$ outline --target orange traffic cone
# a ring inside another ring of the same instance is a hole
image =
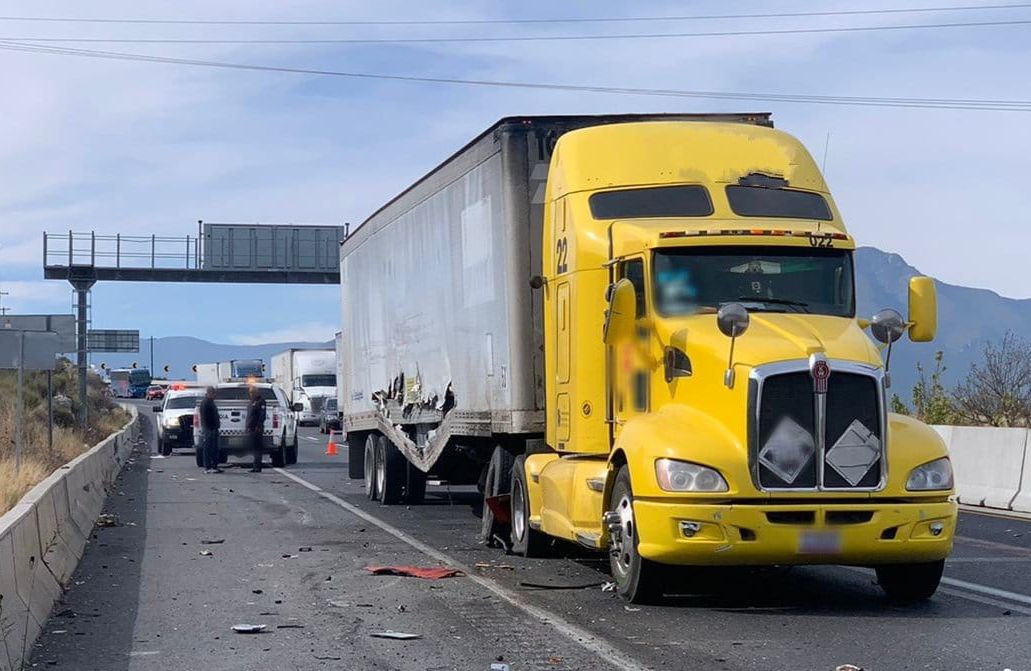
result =
[[[326,454],[328,456],[334,456],[338,455],[338,450],[337,445],[334,439],[334,431],[330,429],[329,436],[329,441],[327,445]]]

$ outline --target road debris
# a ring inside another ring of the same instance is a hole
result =
[[[213,553],[209,550],[203,550],[198,553],[201,556],[213,556]]]
[[[604,582],[601,586],[602,592],[616,592],[616,582]]]
[[[515,570],[514,566],[506,564],[498,564],[483,562],[479,562],[474,565],[478,569],[496,569],[511,570]]]
[[[300,629],[304,628],[304,624],[291,623],[287,623],[289,624],[284,624],[276,625],[276,629]]]
[[[600,582],[574,583],[556,583],[527,580],[523,580],[518,583],[520,587],[537,590],[574,590],[594,588],[600,586],[604,589],[606,583]]]
[[[370,633],[371,637],[395,640],[411,640],[423,638],[420,634],[391,631],[383,631],[379,632],[374,632]]]
[[[225,539],[203,539],[199,542],[203,545],[212,545],[223,544],[225,541]]]
[[[312,552],[312,548],[308,546],[304,546],[306,547],[300,547],[297,551],[303,553],[308,552]]]
[[[632,607],[628,605],[624,605],[624,610],[627,612],[640,612],[642,608],[636,607]]]
[[[375,575],[392,575],[410,577],[414,577],[429,580],[436,580],[445,578],[456,577],[464,575],[460,570],[443,567],[394,566],[367,566],[366,570]]]
[[[117,515],[113,514],[105,513],[98,516],[96,520],[96,526],[105,528],[108,527],[117,527],[122,526]]]
[[[501,663],[495,662],[491,663],[489,671],[510,671],[510,666],[505,663]]]
[[[237,624],[232,627],[232,630],[237,633],[244,634],[257,634],[266,631],[267,625],[263,624]]]
[[[836,667],[834,671],[864,671],[862,667],[851,664],[844,664]]]

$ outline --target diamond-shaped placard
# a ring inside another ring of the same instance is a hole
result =
[[[815,453],[815,443],[812,435],[790,417],[783,417],[775,428],[759,453],[759,462],[787,483],[793,483]]]
[[[844,479],[852,486],[856,486],[863,478],[872,466],[877,463],[880,458],[881,444],[879,439],[858,420],[854,420],[826,454],[826,462]]]

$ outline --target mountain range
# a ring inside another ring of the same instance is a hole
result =
[[[908,402],[912,388],[918,378],[917,363],[922,364],[926,370],[933,370],[935,352],[943,350],[946,369],[944,376],[947,385],[961,380],[972,363],[980,359],[985,343],[1000,339],[1009,331],[1021,336],[1031,333],[1031,299],[1009,299],[985,289],[976,289],[937,282],[939,318],[937,339],[931,343],[912,343],[905,338],[894,345],[891,366],[894,392]],[[921,273],[898,255],[870,247],[857,249],[856,260],[858,315],[870,317],[879,309],[891,307],[905,314],[908,300],[908,279]],[[196,337],[172,336],[154,339],[154,365],[158,371],[168,363],[172,379],[192,379],[191,366],[196,363],[261,357],[267,364],[273,354],[292,347],[333,347],[333,342],[282,342],[248,346],[212,343]],[[95,355],[93,363],[105,362],[109,367],[125,367],[135,361],[140,366],[149,365],[150,357],[148,342],[144,341],[138,354],[118,354]]]

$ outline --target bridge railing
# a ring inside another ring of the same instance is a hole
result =
[[[117,268],[174,268],[197,269],[202,267],[203,259],[200,238],[196,236],[134,236],[117,234],[111,235],[69,231],[65,233],[44,233],[43,244],[44,267],[57,267],[86,266]]]

